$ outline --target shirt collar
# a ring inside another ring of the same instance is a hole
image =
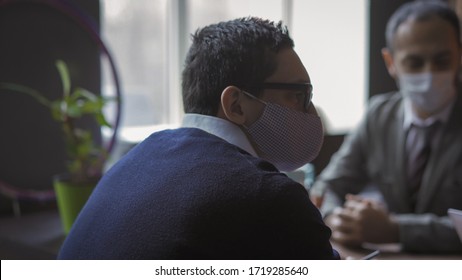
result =
[[[200,129],[221,138],[230,143],[244,150],[257,158],[257,155],[255,151],[244,132],[242,131],[240,127],[236,125],[231,122],[221,118],[206,115],[196,114],[185,114],[183,118],[182,127],[191,127]]]
[[[448,122],[452,109],[456,101],[451,102],[442,110],[438,114],[433,115],[426,119],[422,119],[417,116],[412,108],[411,102],[408,98],[404,98],[404,127],[406,130],[410,128],[412,124],[423,127],[429,126],[430,125],[437,121],[441,122],[442,125]]]

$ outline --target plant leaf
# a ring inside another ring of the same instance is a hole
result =
[[[71,85],[69,72],[67,66],[65,62],[61,60],[57,60],[55,64],[57,68],[60,75],[63,87],[63,95],[65,96],[69,96],[70,94]]]
[[[55,101],[53,101],[50,105],[50,107],[53,119],[57,121],[62,122],[65,118],[62,111],[61,106],[61,101],[59,100]]]
[[[100,126],[105,127],[112,128],[112,125],[108,123],[108,122],[105,117],[104,114],[101,113],[97,113],[95,116],[96,119]]]
[[[93,102],[97,101],[102,98],[97,95],[83,88],[79,87],[76,87],[73,93],[73,97],[76,98],[83,98]]]
[[[80,118],[83,114],[84,113],[81,107],[78,103],[71,103],[73,104],[68,104],[67,111],[67,115],[73,118]]]
[[[46,98],[38,91],[29,87],[13,83],[0,83],[0,88],[2,88],[13,91],[26,94],[32,97],[41,104],[49,108],[51,108],[51,101],[50,101]]]

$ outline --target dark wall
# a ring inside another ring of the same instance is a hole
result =
[[[401,5],[407,2],[411,2],[408,0],[369,0],[369,15],[369,75],[368,79],[369,83],[369,96],[373,96],[373,95],[392,91],[397,89],[395,82],[389,75],[381,55],[381,49],[386,46],[385,39],[385,30],[387,21],[396,9]]]
[[[100,57],[98,47],[86,31],[67,15],[48,5],[48,1],[33,1],[17,0],[12,4],[0,5],[0,82],[10,82],[22,84],[39,90],[49,99],[55,99],[61,96],[62,92],[61,82],[54,62],[60,58],[67,63],[71,75],[72,83],[96,93],[100,92]],[[36,190],[51,189],[51,176],[65,171],[66,154],[61,129],[51,116],[47,108],[43,107],[30,97],[23,94],[0,89],[0,180],[13,185],[20,189],[32,189]],[[91,0],[74,0],[69,2],[87,13],[98,23],[99,17],[99,1]],[[99,142],[101,137],[98,125],[93,120],[85,120],[82,126],[91,128]]]

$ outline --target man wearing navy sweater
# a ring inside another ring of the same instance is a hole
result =
[[[183,98],[185,114],[182,128],[154,133],[124,156],[101,180],[76,221],[59,254],[60,259],[334,259],[339,257],[329,243],[331,232],[324,224],[319,212],[312,204],[304,187],[280,172],[293,170],[309,162],[318,154],[323,138],[322,124],[311,102],[312,88],[308,73],[293,49],[293,42],[284,26],[257,18],[242,18],[208,26],[195,32],[183,73]]]

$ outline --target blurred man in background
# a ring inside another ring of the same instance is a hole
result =
[[[461,60],[460,30],[458,17],[447,5],[439,1],[415,1],[403,5],[390,17],[386,31],[387,46],[381,51],[389,73],[396,81],[399,91],[380,95],[371,98],[368,111],[359,127],[349,135],[326,169],[322,173],[313,188],[314,201],[321,194],[325,193],[321,211],[333,232],[332,239],[345,245],[358,246],[365,242],[374,243],[401,243],[403,250],[418,252],[462,252],[462,245],[451,222],[447,216],[448,208],[462,209],[462,97],[460,91],[458,76]],[[383,198],[383,203],[357,195],[368,186],[377,187]]]

